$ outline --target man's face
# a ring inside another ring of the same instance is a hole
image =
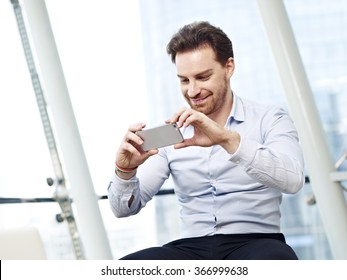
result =
[[[226,105],[228,98],[231,98],[231,93],[229,83],[229,81],[234,69],[234,64],[232,59],[229,59],[226,65],[221,65],[216,59],[213,49],[209,47],[204,47],[199,49],[176,54],[176,62],[177,75],[180,79],[181,89],[184,97],[190,106],[194,109],[207,115],[217,114]]]

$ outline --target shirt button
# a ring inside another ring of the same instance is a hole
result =
[[[240,164],[240,160],[238,160],[240,159],[236,160],[236,164]]]

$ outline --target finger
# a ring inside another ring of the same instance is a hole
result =
[[[150,150],[146,152],[145,151],[145,156],[147,160],[149,157],[154,155],[158,153],[160,151],[157,149],[154,149]]]
[[[175,113],[171,119],[171,121],[177,123],[177,126],[180,128],[184,125],[185,121],[185,120],[188,116],[190,111],[189,112],[189,108],[183,108]]]
[[[145,162],[148,158],[158,153],[159,152],[158,149],[154,149],[144,152],[140,152],[140,155],[136,164],[136,166],[138,166]]]
[[[127,131],[129,132],[125,135],[124,140],[124,142],[133,143],[136,145],[141,145],[143,144],[143,140],[140,136],[136,134],[136,131],[135,133],[130,131]]]
[[[198,112],[192,109],[187,109],[186,111],[182,113],[180,117],[179,116],[178,124],[181,124],[181,126],[187,127],[193,123],[197,120],[197,116]]]
[[[181,149],[187,147],[196,145],[195,144],[195,142],[193,138],[188,138],[190,139],[186,139],[182,142],[178,143],[174,145],[174,149]]]
[[[134,124],[130,126],[129,125],[128,131],[133,132],[133,133],[137,131],[141,130],[147,125],[144,123],[137,123],[135,124]]]
[[[130,143],[129,142],[125,142],[121,145],[119,154],[123,154],[125,157],[130,158],[133,156],[141,157],[141,152],[134,146]]]
[[[148,157],[158,153],[158,149],[154,149],[147,151],[143,151],[141,147],[142,146],[135,145],[131,143],[127,142],[125,142],[121,145],[120,149],[119,154],[123,154],[125,157],[129,157],[130,158],[134,156],[135,156],[141,159],[138,160],[141,160]]]
[[[147,125],[143,123],[137,123],[128,127],[128,131],[125,136],[124,139],[125,142],[132,142],[138,145],[142,145],[143,143],[143,142],[142,138],[137,135],[136,132],[141,130]]]
[[[188,108],[184,107],[185,108],[182,108],[173,114],[173,116],[169,119],[164,122],[169,123],[177,123],[180,117]],[[182,125],[182,123],[178,124],[177,124],[180,128]]]

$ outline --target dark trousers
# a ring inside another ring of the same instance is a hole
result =
[[[283,234],[279,233],[274,234],[260,233],[254,234],[239,234],[219,235],[190,238],[179,239],[166,244],[161,247],[154,247],[142,250],[128,255],[122,258],[122,260],[296,260],[298,259],[292,248],[286,244]]]

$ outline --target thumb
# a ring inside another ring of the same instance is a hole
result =
[[[190,138],[186,139],[182,142],[175,144],[174,147],[175,149],[179,149],[195,145],[195,142],[193,138]]]

